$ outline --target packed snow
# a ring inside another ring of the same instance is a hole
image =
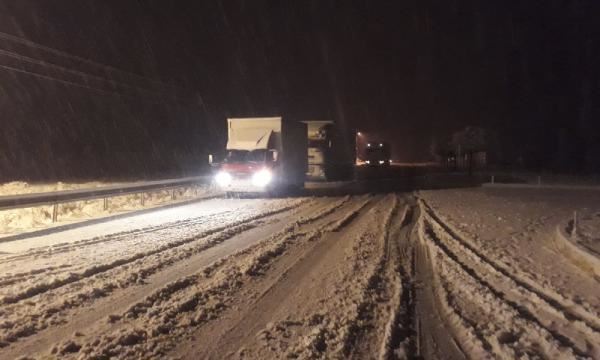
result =
[[[463,332],[471,335],[471,341],[463,344],[480,352],[491,347],[495,353],[513,357],[534,353],[551,358],[600,356],[600,292],[597,276],[579,261],[560,252],[556,242],[556,227],[564,226],[574,211],[584,212],[600,206],[600,193],[563,190],[482,189],[427,191],[420,194],[427,203],[422,203],[423,220],[421,233],[432,253],[443,295]]]
[[[535,189],[483,189],[424,191],[419,194],[435,209],[438,210],[443,219],[454,226],[472,240],[476,246],[496,259],[526,273],[538,281],[553,287],[571,297],[591,304],[596,311],[600,311],[600,299],[594,274],[578,267],[576,263],[562,256],[556,246],[555,231],[558,226],[566,227],[576,211],[580,214],[600,212],[600,191]]]
[[[461,189],[400,194],[272,199],[210,199],[44,235],[0,244],[0,358],[160,358],[380,358],[599,358],[600,308],[597,276],[575,258],[560,251],[557,228],[571,241],[598,237],[594,218],[599,202],[596,193],[553,192],[510,189]],[[567,235],[574,211],[578,213],[577,240]]]

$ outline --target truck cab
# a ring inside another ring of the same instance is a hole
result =
[[[228,150],[216,179],[218,184],[223,185],[224,189],[234,191],[252,190],[252,188],[256,188],[255,190],[265,191],[269,187],[273,186],[273,173],[278,171],[277,150],[271,149],[239,150],[238,149]]]
[[[364,151],[364,161],[367,166],[391,166],[391,153],[389,144],[384,142],[368,142]]]

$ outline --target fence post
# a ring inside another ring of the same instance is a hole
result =
[[[175,200],[175,189],[172,189],[171,192],[171,200]]]
[[[108,198],[105,197],[103,200],[103,207],[104,211],[107,211],[108,209]]]
[[[145,206],[145,193],[142,192],[141,195],[141,205],[142,207]]]
[[[571,236],[573,238],[577,236],[577,211],[574,211],[573,218],[573,226]]]
[[[491,175],[491,184],[494,184],[495,182],[495,176],[493,175]]]
[[[53,223],[57,222],[58,216],[58,203],[54,203],[53,205],[52,218],[52,223]]]

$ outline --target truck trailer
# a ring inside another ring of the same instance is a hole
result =
[[[307,170],[307,124],[280,117],[232,118],[227,119],[228,131],[228,139],[226,149],[226,155],[215,177],[215,182],[220,188],[228,193],[267,193],[288,191],[303,188]]]
[[[354,177],[354,171],[356,159],[356,133],[351,129],[343,129],[336,125],[334,121],[328,120],[310,120],[308,121],[302,121],[307,125],[308,135],[308,169],[307,176],[309,180],[324,181],[352,180]]]

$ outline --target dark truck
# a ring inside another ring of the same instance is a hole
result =
[[[356,132],[352,129],[344,129],[340,126],[329,120],[311,120],[302,122],[307,125],[308,135],[308,164],[307,179],[315,181],[334,181],[353,180],[355,175],[356,151]]]
[[[383,142],[368,142],[364,151],[364,163],[368,166],[377,166],[386,167],[391,165],[391,149],[389,143]]]

